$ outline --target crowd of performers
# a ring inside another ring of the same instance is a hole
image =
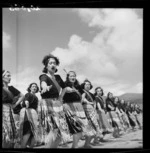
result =
[[[128,102],[115,96],[110,91],[107,96],[105,101],[103,89],[100,87],[96,87],[94,94],[89,91],[93,88],[91,81],[86,79],[82,84],[79,84],[76,72],[70,70],[67,74],[65,83],[60,76],[61,75],[56,74],[58,65],[60,64],[59,59],[51,54],[44,57],[42,62],[44,66],[43,71],[39,77],[40,87],[34,82],[30,84],[27,90],[28,92],[24,95],[17,89],[13,86],[9,86],[11,79],[11,74],[9,71],[3,70],[2,74],[3,82],[3,125],[2,148],[16,148],[20,146],[20,148],[26,148],[28,147],[33,148],[40,144],[45,145],[45,148],[56,148],[62,144],[66,144],[72,137],[72,148],[78,148],[79,140],[85,140],[84,148],[89,148],[93,145],[98,145],[102,142],[104,142],[105,135],[110,134],[116,138],[129,130],[142,129],[142,111],[139,106],[139,105]],[[36,95],[39,91],[41,95],[40,101]]]

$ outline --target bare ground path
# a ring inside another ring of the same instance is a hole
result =
[[[130,131],[124,134],[118,138],[114,138],[110,135],[106,135],[104,139],[105,140],[107,141],[105,142],[104,142],[97,146],[91,145],[93,149],[94,148],[142,148],[143,146],[143,130],[137,130],[135,131]],[[59,148],[69,148],[67,149],[71,148],[72,143],[68,143],[67,146],[59,146]],[[86,141],[80,140],[79,144],[79,148],[83,148],[84,142]],[[38,146],[40,147],[35,147],[38,148],[45,148],[45,146]]]

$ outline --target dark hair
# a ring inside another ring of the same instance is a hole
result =
[[[42,62],[45,67],[44,67],[42,72],[47,73],[47,67],[49,59],[51,58],[55,59],[57,67],[60,63],[59,60],[59,59],[53,55],[51,54],[44,56],[43,60],[42,61]],[[57,68],[55,72],[56,74],[57,70]]]
[[[35,84],[37,87],[36,94],[39,90],[39,88],[37,84],[38,83],[33,83],[35,82],[31,83],[27,89],[28,92],[31,92],[31,89],[30,89],[33,84]]]
[[[70,73],[74,73],[76,77],[76,73],[73,71],[69,71],[67,74],[65,83],[66,85],[67,86],[72,87],[72,83],[70,82],[69,77]],[[74,87],[77,88],[80,86],[80,85],[77,79],[76,79],[74,83]]]
[[[89,80],[87,79],[86,78],[82,84],[81,83],[81,87],[83,90],[86,82],[90,83],[90,89],[94,88],[93,87],[93,86]]]
[[[119,103],[119,101],[120,101],[118,96],[115,96],[114,99],[114,101],[117,97]]]
[[[97,91],[99,88],[102,92],[101,96],[105,95],[104,94],[103,89],[100,87],[96,87],[95,90],[94,96],[95,96],[97,95]]]
[[[109,95],[113,93],[109,92],[108,91],[107,98],[109,98]]]

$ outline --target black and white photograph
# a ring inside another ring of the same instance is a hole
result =
[[[2,97],[2,148],[41,149],[55,148],[60,149],[72,149],[76,148],[89,149],[106,149],[113,148],[117,149],[124,148],[128,149],[143,148],[143,8],[52,8],[36,7],[32,5],[29,7],[17,6],[17,4],[12,7],[6,7],[2,8]]]

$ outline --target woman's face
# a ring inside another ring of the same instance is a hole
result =
[[[90,90],[91,84],[89,82],[85,82],[84,89],[88,91]]]
[[[131,105],[130,104],[130,102],[127,102],[127,106]]]
[[[119,100],[117,97],[114,99],[114,103],[117,104]]]
[[[75,73],[71,72],[69,73],[69,77],[68,77],[70,82],[73,83],[76,81],[76,77]]]
[[[102,94],[102,89],[98,88],[96,91],[98,96],[101,96]]]
[[[113,96],[113,94],[111,92],[109,95],[109,98],[112,98]]]
[[[3,77],[3,82],[8,84],[8,82],[9,84],[11,80],[11,76],[10,72],[7,72]]]
[[[32,93],[36,93],[37,89],[37,85],[36,84],[32,84],[30,89]]]
[[[121,104],[124,104],[124,100],[121,100]]]
[[[48,72],[55,73],[57,67],[56,60],[54,58],[50,58],[48,62],[47,67]]]

